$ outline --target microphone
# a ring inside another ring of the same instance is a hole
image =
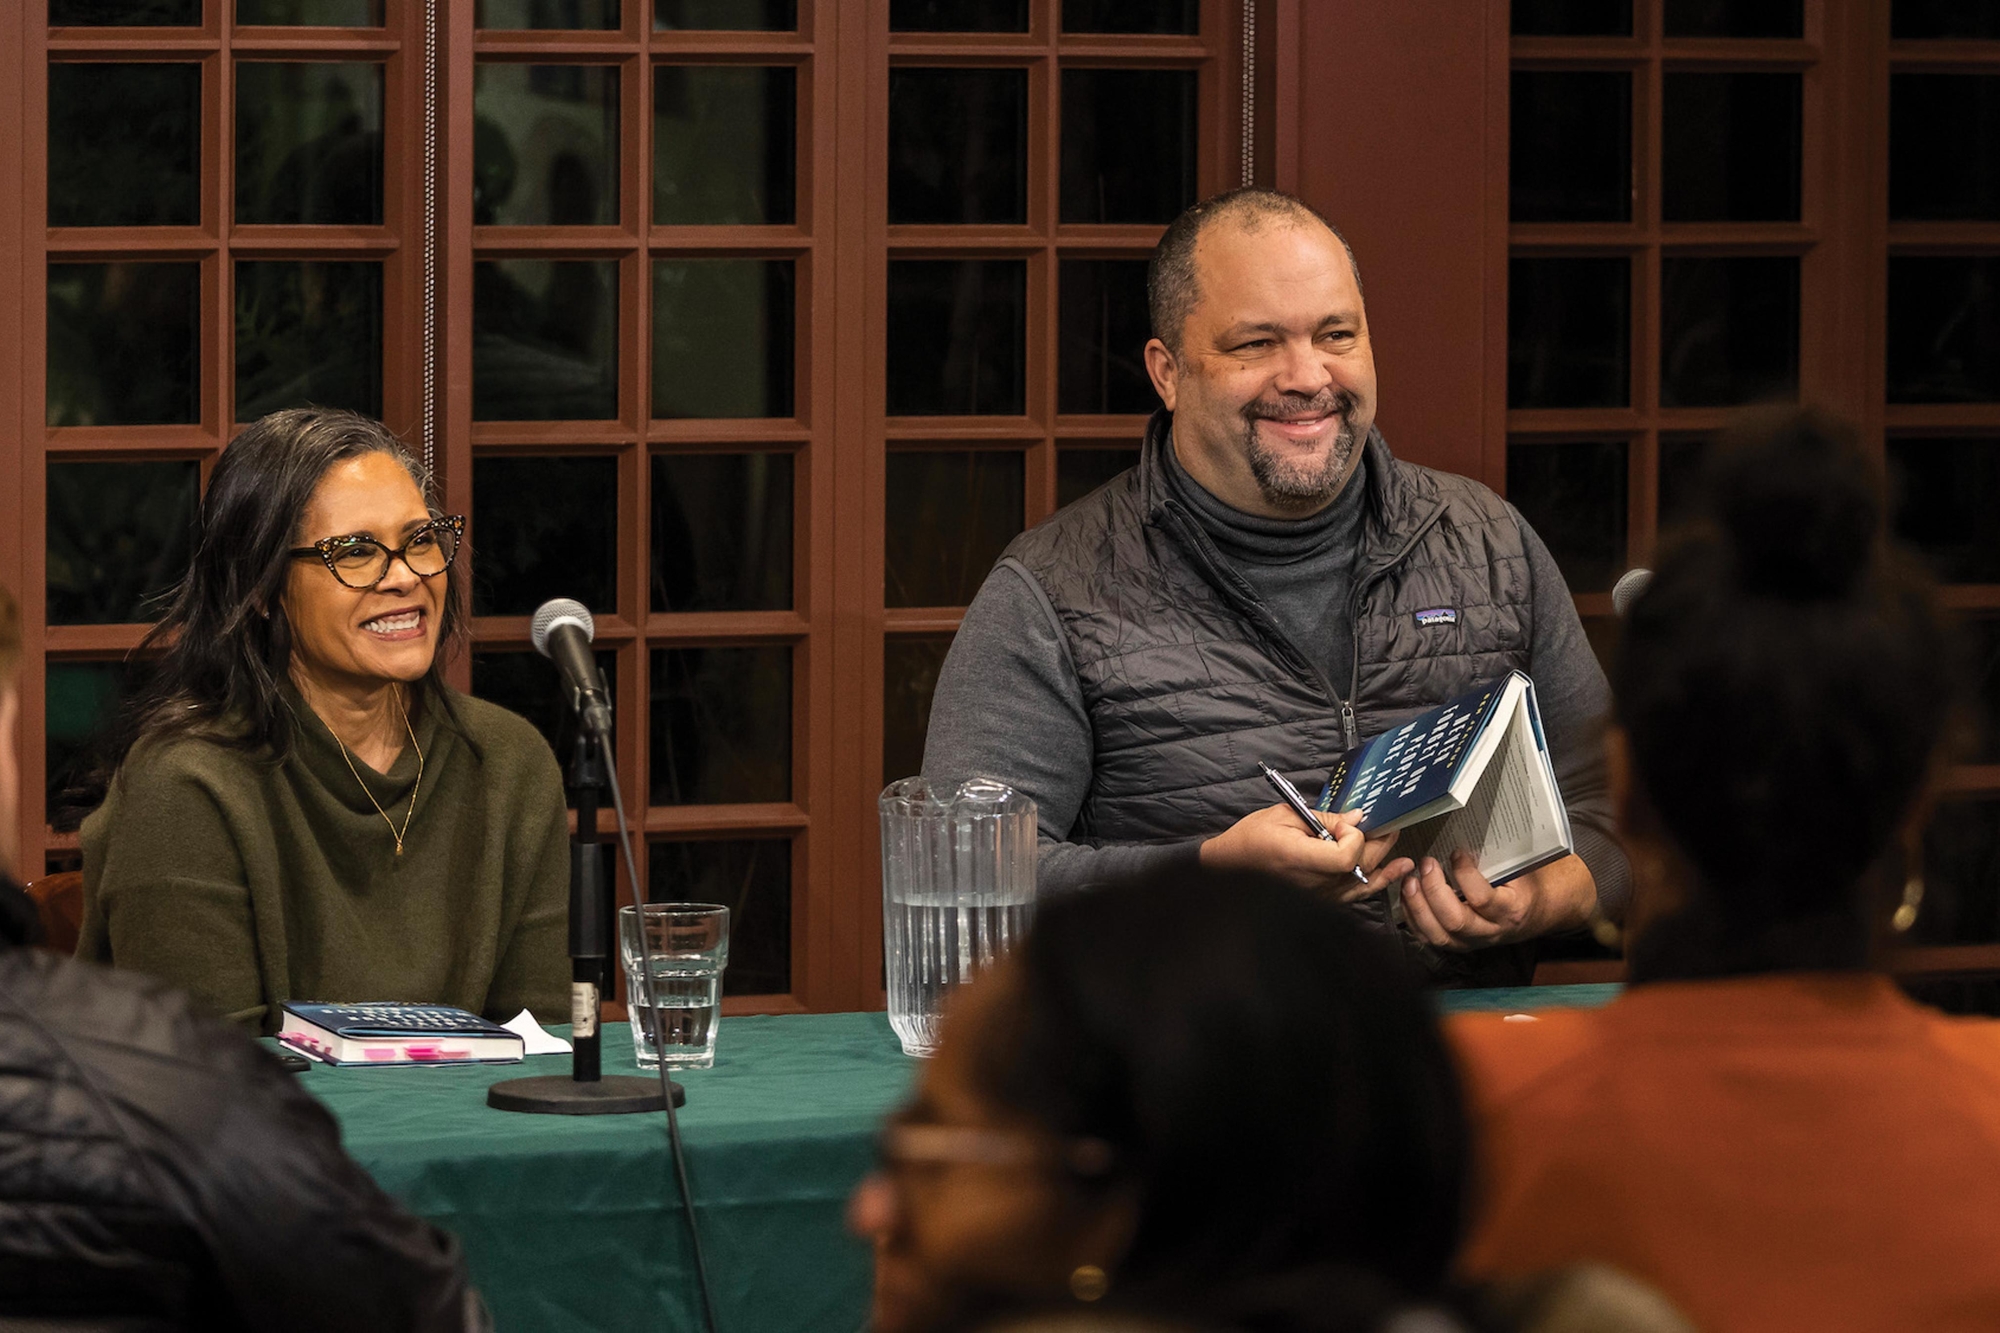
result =
[[[612,702],[589,647],[594,637],[594,618],[579,601],[558,597],[542,604],[533,615],[530,638],[535,649],[555,664],[572,696],[572,703],[583,725],[592,733],[608,740],[611,732]]]
[[[1611,592],[1614,613],[1621,619],[1627,615],[1632,605],[1643,594],[1653,577],[1653,570],[1642,568],[1635,568],[1628,571],[1617,580]]]

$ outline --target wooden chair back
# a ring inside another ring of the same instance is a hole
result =
[[[35,903],[43,926],[44,938],[39,947],[65,955],[74,955],[78,940],[83,909],[83,877],[81,871],[67,871],[47,875],[26,885],[26,892]]]

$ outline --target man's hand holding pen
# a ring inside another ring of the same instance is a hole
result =
[[[1380,891],[1413,869],[1407,858],[1384,864],[1398,836],[1394,831],[1369,837],[1345,815],[1315,813],[1315,820],[1334,836],[1330,842],[1309,831],[1289,805],[1278,804],[1255,811],[1200,846],[1201,865],[1211,870],[1268,874],[1307,889],[1335,894],[1341,902],[1351,902]]]

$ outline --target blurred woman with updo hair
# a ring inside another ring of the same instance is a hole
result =
[[[1625,623],[1612,674],[1611,773],[1634,884],[1627,934],[1631,989],[1601,1011],[1459,1016],[1450,1028],[1466,1066],[1486,1165],[1482,1210],[1463,1268],[1487,1279],[1588,1260],[1609,1262],[1660,1288],[1705,1329],[2000,1328],[2000,1023],[1946,1017],[1907,1000],[1882,970],[1886,945],[1922,910],[1921,835],[1959,711],[1953,648],[1929,583],[1884,536],[1880,480],[1846,424],[1813,411],[1767,409],[1719,440],[1693,526],[1668,547]]]

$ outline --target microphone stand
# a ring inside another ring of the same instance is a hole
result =
[[[614,884],[605,871],[597,825],[600,797],[609,777],[600,740],[582,720],[579,709],[579,727],[566,782],[576,798],[576,825],[570,845],[569,941],[572,964],[572,1076],[529,1076],[490,1085],[486,1104],[496,1109],[529,1113],[573,1115],[619,1114],[665,1110],[667,1087],[676,1105],[685,1103],[683,1087],[666,1079],[601,1075],[601,998],[611,984],[617,951],[612,940],[615,911]]]

